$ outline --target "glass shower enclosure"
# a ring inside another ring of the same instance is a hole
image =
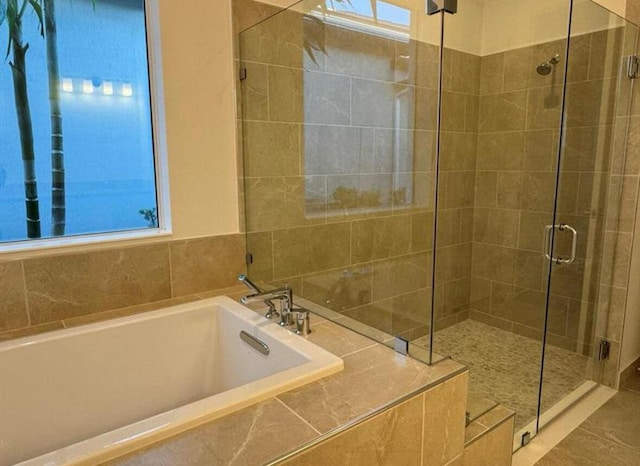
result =
[[[275,285],[289,283],[302,303],[328,318],[431,364],[450,356],[470,368],[469,420],[500,403],[516,411],[516,448],[525,433],[533,434],[566,406],[602,381],[601,344],[602,326],[619,277],[611,257],[617,229],[622,228],[619,207],[624,195],[624,152],[631,81],[627,76],[625,57],[636,52],[637,28],[588,0],[547,0],[535,2],[495,0],[459,1],[455,12],[437,9],[457,2],[426,2],[400,0],[302,1],[240,34],[243,180],[249,273],[252,279]]]

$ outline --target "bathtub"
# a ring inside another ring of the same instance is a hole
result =
[[[216,298],[170,307],[152,312],[0,343],[0,465],[50,465],[90,463],[110,458],[224,415],[280,393],[341,370],[344,364],[340,358],[283,328],[227,297]]]

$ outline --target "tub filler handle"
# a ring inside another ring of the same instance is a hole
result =
[[[242,340],[249,345],[258,351],[266,356],[270,355],[270,349],[268,345],[259,339],[242,330],[239,335]]]

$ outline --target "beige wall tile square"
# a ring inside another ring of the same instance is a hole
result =
[[[473,243],[473,259],[472,272],[474,277],[481,277],[506,283],[512,283],[515,270],[516,258],[516,249],[482,243]]]
[[[372,269],[369,265],[364,267],[346,268],[304,276],[302,280],[302,296],[308,300],[335,311],[340,312],[367,304],[371,302],[372,289]]]
[[[275,14],[281,10],[281,8],[253,0],[232,0],[232,9],[234,28],[234,34],[238,34],[240,32],[253,26],[267,18]]]
[[[557,165],[558,154],[557,135],[554,130],[541,130],[539,131],[529,131],[525,132],[525,139],[523,168],[526,170],[531,170],[550,171],[554,170]]]
[[[525,47],[518,49],[504,52],[504,68],[503,84],[505,92],[526,89],[530,86],[529,80],[531,76],[531,70],[530,68],[533,64],[533,47]],[[545,61],[549,59],[548,57],[541,61]]]
[[[470,285],[470,308],[486,313],[490,313],[491,284],[491,281],[486,279],[475,276],[471,278]]]
[[[464,208],[460,210],[460,221],[461,227],[460,238],[460,242],[471,242],[473,239],[473,216],[474,208]]]
[[[439,47],[420,41],[411,40],[407,43],[401,42],[396,42],[396,81],[401,82],[406,82],[422,87],[426,87],[432,89],[436,89],[438,85],[438,73],[440,58]]]
[[[29,319],[27,313],[24,276],[21,262],[17,261],[0,263],[0,295],[3,299],[0,303],[0,332],[17,329],[29,325]]]
[[[562,86],[556,85],[554,86],[531,88],[528,93],[526,130],[554,129],[559,127],[560,122],[562,99]]]
[[[498,53],[496,54],[488,55],[481,57],[480,86],[480,95],[494,94],[503,92],[504,60],[504,53]]]
[[[450,54],[446,57],[451,60],[451,90],[468,94],[478,95],[480,87],[480,75],[481,57],[471,54],[455,50],[451,50]]]
[[[481,170],[517,170],[522,168],[524,155],[524,132],[496,132],[498,133],[482,134],[478,134],[478,147],[477,168]]]
[[[424,411],[423,464],[444,465],[459,455],[463,449],[465,430],[465,415],[467,400],[467,392],[468,374],[464,373],[449,380],[424,393],[425,402]]]
[[[596,165],[597,134],[597,128],[593,127],[572,127],[566,129],[564,133],[564,150],[562,154],[562,164],[561,166],[563,170],[578,171],[594,171],[601,168]]]
[[[542,252],[544,245],[545,227],[551,224],[553,220],[551,214],[527,212],[521,212],[521,216],[520,229],[518,239],[518,248],[533,251]]]
[[[390,82],[394,81],[396,73],[395,67],[396,45],[394,40],[384,37],[342,27],[327,26],[325,33],[325,46],[327,50],[325,64],[326,72],[349,76],[361,77]]]
[[[402,92],[404,97],[403,101],[405,109],[402,113],[404,121],[398,122],[400,127],[405,128],[435,129],[435,118],[432,127],[423,127],[416,124],[419,116],[414,117],[409,105],[413,105],[414,88],[396,83],[353,78],[351,82],[352,93],[347,92],[342,94],[343,97],[351,95],[351,107],[352,117],[351,124],[355,126],[390,128],[395,126],[394,116],[397,112],[395,111],[399,96]],[[428,99],[424,100],[422,105],[435,108],[437,102],[434,94]],[[346,101],[347,109],[349,108],[349,101]],[[341,122],[334,122],[338,124],[346,124]],[[347,87],[350,82],[347,78]],[[331,120],[325,123],[332,124]],[[432,95],[436,91],[430,91]]]
[[[619,147],[615,154],[616,158],[619,162],[614,173],[622,174],[624,169],[624,174],[629,175],[636,175],[640,174],[640,117],[635,116],[628,119],[628,132],[626,148],[626,153],[619,149],[624,149],[624,143]],[[626,128],[625,119],[619,119],[615,130],[620,130],[622,134]],[[625,137],[621,134],[616,139],[617,142],[623,142]],[[624,155],[625,157],[624,167],[621,162]],[[633,101],[640,100],[638,97],[634,97]],[[637,95],[640,96],[640,90]]]
[[[438,248],[436,256],[436,283],[443,283],[454,280],[470,277],[471,275],[472,256],[471,251],[471,243],[463,243],[451,246]]]
[[[268,65],[248,62],[241,65],[247,70],[247,76],[245,80],[241,81],[240,89],[242,113],[238,115],[245,120],[269,120],[268,69]]]
[[[497,207],[505,209],[517,209],[521,206],[522,188],[522,179],[523,177],[521,172],[498,172],[497,177]]]
[[[382,413],[304,452],[285,462],[286,465],[310,465],[347,464],[352,466],[391,465],[421,465],[421,441],[423,397],[418,396],[398,406]]]
[[[237,275],[246,271],[246,265],[243,259],[245,252],[245,240],[244,235],[229,235],[197,239],[171,242],[170,247],[173,296],[182,296],[199,292],[230,287],[237,284]]]
[[[322,225],[274,231],[274,279],[307,274],[345,266],[349,264],[349,252],[350,226],[347,222],[337,224]]]
[[[583,81],[589,78],[589,59],[591,50],[592,36],[591,34],[583,34],[579,35],[574,35],[571,37],[569,54],[570,57],[567,76],[567,82]]]
[[[435,131],[437,128],[437,110],[438,94],[436,90],[422,87],[416,87],[414,91],[415,97],[414,103],[406,100],[412,95],[408,92],[402,96],[403,108],[407,108],[399,122],[400,127],[414,127],[420,130],[428,130]],[[446,91],[443,95],[443,115],[442,130],[449,130],[452,124],[457,128],[464,127],[464,123],[463,114],[460,114],[462,123],[445,122],[444,111],[445,105],[451,109],[450,101],[458,112],[461,107],[464,112],[464,99],[448,97]],[[415,119],[412,126],[411,114],[415,114]],[[402,87],[398,91],[405,91]],[[406,116],[406,123],[403,121]]]
[[[521,209],[534,212],[546,212],[551,213],[554,206],[555,188],[556,178],[554,173],[534,172],[525,172],[523,178],[523,183],[522,188],[524,193],[528,193],[521,200]]]
[[[271,121],[284,122],[294,122],[301,123],[309,120],[304,111],[305,101],[307,97],[307,92],[305,88],[305,79],[307,75],[303,70],[299,69],[276,66],[268,66],[268,100],[269,118]]]
[[[625,33],[624,27],[619,27],[606,30],[598,31],[591,34],[591,42],[589,62],[589,79],[594,80],[609,77],[619,76],[620,70],[621,53],[624,45]],[[632,1],[627,3],[636,3]]]
[[[497,203],[497,172],[493,171],[476,171],[475,190],[475,207],[496,207]]]
[[[351,232],[351,259],[353,264],[402,255],[408,253],[410,249],[411,227],[411,216],[398,216],[396,217],[386,217],[353,222]]]
[[[342,76],[334,75],[321,72],[305,71],[302,76],[303,94],[303,122],[311,124],[324,124],[347,125],[351,122],[351,83],[349,78]]]
[[[497,209],[479,208],[474,209],[474,241],[479,242],[498,245],[515,248],[517,244],[518,232],[520,217],[520,212],[513,210]]]
[[[433,248],[434,215],[432,211],[425,213],[419,213],[411,215],[411,251],[414,252],[429,250]]]
[[[290,124],[246,121],[242,124],[244,135],[244,164],[245,176],[252,177],[281,176],[294,176],[300,174],[300,138],[298,125]]]
[[[465,120],[465,132],[478,133],[479,117],[479,113],[480,97],[476,95],[466,95]]]
[[[444,284],[444,296],[443,315],[449,315],[469,308],[471,283],[471,278],[464,278],[464,279],[451,282]]]
[[[252,257],[252,263],[248,265],[248,274],[253,281],[269,281],[273,280],[273,232],[269,231],[268,232],[248,233],[246,237],[247,245],[246,244],[247,253],[250,253]]]
[[[514,424],[513,417],[494,430],[465,448],[462,463],[463,466],[510,466],[512,454],[512,441],[514,433]]]
[[[309,175],[342,174],[355,174],[375,172],[392,172],[391,165],[392,160],[389,153],[383,150],[385,141],[389,139],[389,146],[394,135],[390,134],[385,139],[377,133],[374,141],[374,130],[367,128],[357,128],[345,126],[304,125],[301,129],[301,138],[303,173]],[[411,158],[412,154],[406,153],[407,158]]]
[[[548,272],[548,263],[540,252],[534,252],[522,250],[518,250],[516,260],[517,260],[516,267],[515,285],[536,290],[543,290],[543,278]]]
[[[386,299],[388,300],[379,301],[344,311],[343,314],[347,317],[374,329],[381,331],[388,335],[392,335],[393,305],[393,299]]]
[[[461,93],[453,92],[443,91],[442,100],[442,108],[441,123],[443,131],[454,131],[461,132],[465,130],[466,95]],[[424,105],[424,100],[419,99],[417,100],[420,106]],[[434,128],[423,128],[426,129],[436,129]]]
[[[242,60],[279,65],[294,68],[322,69],[324,65],[324,53],[315,53],[313,61],[304,51],[303,45],[305,36],[303,15],[298,12],[288,10],[276,15],[270,21],[264,21],[245,31],[240,34],[240,56]],[[322,40],[322,37],[316,37],[315,41]]]
[[[459,243],[460,239],[461,224],[460,221],[460,209],[449,209],[447,210],[440,210],[438,213],[438,220],[437,247],[447,246]]]
[[[526,107],[527,93],[523,91],[483,96],[480,97],[479,126],[479,132],[486,132],[509,131],[524,130],[525,126]]]
[[[431,288],[425,288],[420,290],[399,296],[393,298],[392,335],[403,335],[411,340],[424,336],[428,331],[430,321],[431,307]]]
[[[577,126],[587,126],[610,125],[614,123],[617,84],[615,79],[608,79],[571,83],[567,85],[566,98],[566,124],[568,127]]]
[[[475,173],[472,171],[457,171],[453,172],[446,172],[445,177],[446,195],[444,205],[446,209],[457,208],[472,207],[474,202],[475,186]]]
[[[246,178],[245,183],[245,194],[247,201],[246,215],[247,221],[247,231],[252,232],[312,224],[323,223],[326,217],[322,213],[325,200],[325,181],[323,177],[267,177],[263,178]],[[319,203],[321,211],[317,211]]]
[[[284,451],[295,448],[316,437],[317,433],[279,401],[270,399],[215,420],[196,429],[189,430],[109,463],[108,466],[128,466],[146,464],[182,464],[219,466],[234,464],[256,465],[266,463]],[[277,431],[278,439],[273,439]]]
[[[440,169],[445,171],[460,170],[476,170],[477,135],[474,133],[459,133],[443,132],[441,138]]]
[[[430,286],[430,281],[432,266],[431,257],[431,253],[420,253],[377,262],[372,265],[372,292],[373,300],[377,301],[388,298],[415,291]]]

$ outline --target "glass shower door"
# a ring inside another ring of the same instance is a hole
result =
[[[626,271],[614,263],[613,252],[625,241],[629,241],[632,215],[620,207],[635,197],[635,180],[624,176],[624,152],[627,124],[629,90],[631,86],[624,57],[635,53],[637,28],[591,1],[574,1],[570,31],[570,45],[559,162],[559,173],[557,191],[557,210],[554,223],[546,226],[546,265],[549,269],[548,310],[545,326],[546,336],[540,406],[540,426],[544,425],[564,408],[602,381],[601,340],[605,334],[609,312],[621,311],[620,303],[626,282]]]
[[[544,258],[544,227],[554,223],[555,190],[570,4],[569,0],[550,3],[511,1],[461,2],[456,15],[446,15],[444,41],[445,52],[440,141],[435,280],[435,296],[433,350],[465,363],[470,369],[469,410],[471,419],[482,413],[483,399],[492,400],[516,411],[516,430],[526,428],[534,436],[538,411],[544,328],[546,319],[548,262]],[[453,241],[457,231],[466,242],[461,245]]]

